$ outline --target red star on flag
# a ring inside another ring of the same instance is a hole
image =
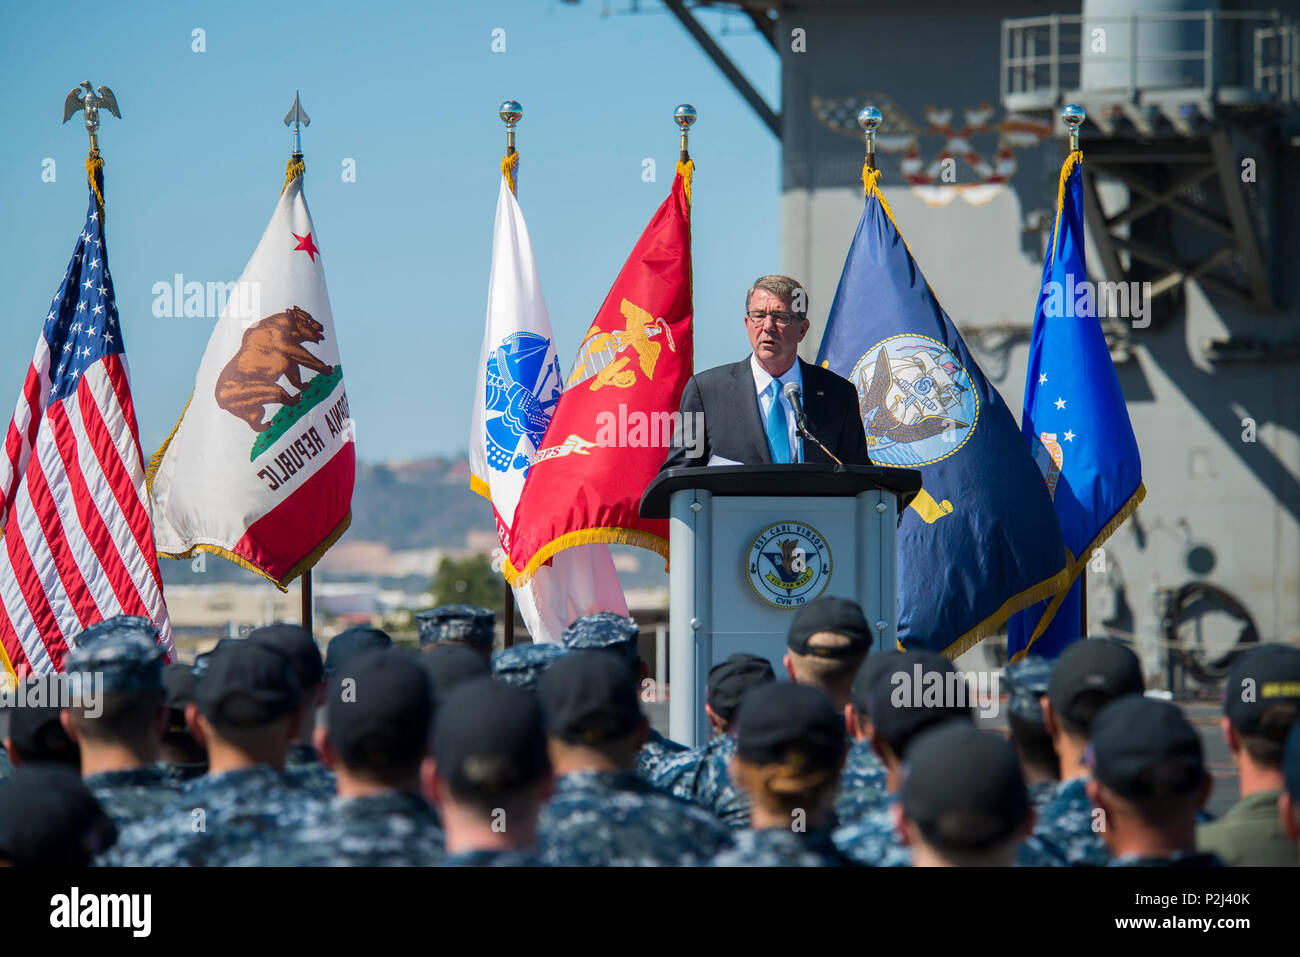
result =
[[[294,247],[294,251],[300,250],[308,252],[308,253],[314,263],[314,255],[320,251],[314,243],[312,239],[312,235],[310,232],[303,236],[291,233],[298,241],[298,245]]]

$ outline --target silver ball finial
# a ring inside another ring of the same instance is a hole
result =
[[[691,104],[681,104],[676,107],[673,114],[673,119],[684,134],[693,124],[697,118],[697,111]]]
[[[1066,125],[1072,131],[1077,130],[1086,119],[1086,112],[1082,106],[1075,104],[1068,104],[1061,110],[1061,118]]]
[[[882,112],[877,108],[873,106],[866,106],[860,110],[857,116],[857,122],[861,129],[868,133],[873,133],[877,131],[883,120]]]
[[[513,130],[516,125],[522,118],[522,107],[517,101],[511,100],[506,100],[500,105],[499,112],[500,119],[507,125],[507,130]]]

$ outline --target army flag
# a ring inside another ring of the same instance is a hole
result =
[[[1011,620],[1008,631],[1008,655],[1017,661],[1027,653],[1053,658],[1082,635],[1081,583],[1077,580],[1097,549],[1135,509],[1145,496],[1138,445],[1101,326],[1086,267],[1082,210],[1082,154],[1075,150],[1065,160],[1061,174],[1053,241],[1045,262],[1032,333],[1024,399],[1021,431],[1040,469],[1072,559],[1069,570],[1072,587],[1054,599],[1027,609]]]
[[[169,661],[173,658],[172,638],[154,546],[143,461],[103,224],[102,162],[96,154],[87,163],[90,180],[89,209],[62,282],[50,306],[0,453],[0,691],[13,679],[63,669],[81,631],[106,618],[126,614],[146,617],[154,623]]]
[[[527,581],[553,556],[575,546],[599,542],[629,544],[650,549],[668,559],[667,520],[639,517],[640,496],[666,458],[682,393],[693,367],[690,238],[690,191],[693,163],[678,164],[671,192],[643,232],[587,332],[524,485],[512,525],[506,576],[515,586]]]
[[[510,531],[523,485],[563,390],[563,379],[527,228],[512,186],[518,153],[511,153],[504,162],[496,211],[486,322],[477,375],[470,438],[471,488],[491,501],[501,547],[509,555]],[[539,567],[530,581],[514,588],[516,603],[534,642],[559,641],[563,629],[575,619],[598,610],[627,615],[627,606],[607,544],[581,545],[554,555],[549,565]]]
[[[303,163],[293,164],[272,218],[218,319],[198,370],[193,393],[173,433],[150,462],[150,489],[155,509],[155,533],[159,555],[179,559],[201,551],[217,554],[270,579],[280,588],[311,567],[348,526],[355,471],[355,448],[338,347],[323,271],[323,248],[303,195]]]
[[[1066,580],[1066,553],[1046,488],[999,392],[988,383],[915,262],[878,187],[879,171],[865,172],[866,203],[843,269],[817,361],[850,380],[856,386],[873,464],[920,469],[924,488],[902,516],[898,534],[898,642],[907,649],[932,651],[955,657],[998,629],[1016,611],[1059,592]]]

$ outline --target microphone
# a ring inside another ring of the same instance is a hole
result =
[[[836,464],[843,465],[842,461],[827,449],[810,431],[801,401],[801,392],[797,383],[790,382],[785,384],[782,391],[790,405],[795,417],[796,431],[800,436],[814,443]]]

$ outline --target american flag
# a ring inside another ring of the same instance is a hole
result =
[[[17,676],[62,670],[79,633],[99,620],[121,614],[145,615],[158,627],[169,661],[172,657],[172,642],[155,550],[144,468],[99,207],[92,192],[88,215],[63,281],[53,301],[6,436],[0,463],[0,641],[4,654],[0,665]]]

